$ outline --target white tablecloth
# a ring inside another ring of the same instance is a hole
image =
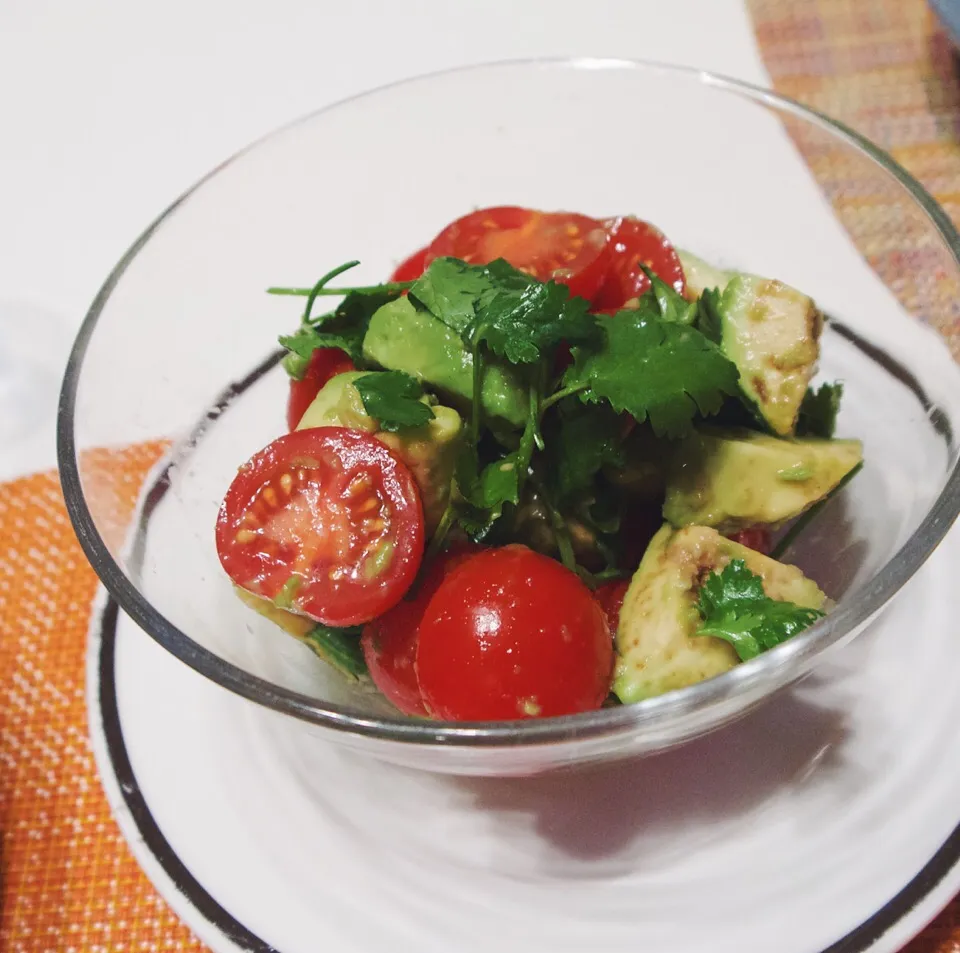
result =
[[[354,0],[334,3],[327,0],[167,0],[163,3],[123,0],[8,0],[0,6],[0,420],[21,433],[0,441],[0,480],[55,465],[53,429],[56,393],[70,341],[106,274],[139,232],[178,194],[225,157],[278,124],[352,94],[405,77],[457,65],[508,58],[569,55],[657,59],[702,67],[761,83],[767,82],[742,0]],[[37,364],[39,386],[26,398],[9,385],[12,365],[27,359]],[[29,430],[11,426],[29,417]]]

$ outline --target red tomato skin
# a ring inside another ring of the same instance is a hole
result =
[[[501,257],[516,267],[526,270],[541,280],[553,279],[568,286],[571,294],[589,299],[596,293],[606,275],[609,259],[609,242],[602,222],[577,213],[547,212],[514,206],[503,206],[476,210],[447,225],[427,247],[426,264],[438,257],[455,257],[473,264],[484,264]]]
[[[430,600],[446,576],[472,554],[481,548],[472,543],[462,545],[438,555],[429,568],[412,598],[404,598],[391,609],[365,626],[361,638],[361,646],[373,682],[385,697],[404,714],[426,717],[428,713],[423,703],[415,666],[420,622]]]
[[[338,348],[319,348],[314,350],[303,379],[299,380],[291,379],[290,384],[287,411],[287,426],[290,431],[295,430],[306,410],[324,385],[333,377],[339,374],[356,369],[350,357],[343,351]]]
[[[424,547],[424,520],[419,491],[409,468],[378,440],[365,432],[339,427],[321,427],[282,435],[240,467],[221,504],[216,527],[217,552],[224,570],[237,585],[263,598],[276,600],[294,575],[300,580],[281,607],[328,625],[341,627],[364,623],[393,607],[409,589],[419,569]],[[372,553],[363,554],[368,542],[393,545],[387,567],[368,579],[361,568]],[[358,509],[374,495],[384,516],[371,525],[371,513]],[[286,492],[281,481],[286,474],[299,480]],[[360,493],[354,480],[365,475],[370,479]],[[243,539],[244,531],[255,530],[251,538]],[[278,535],[269,533],[278,519]],[[272,489],[273,504],[267,497],[267,487]]]
[[[630,584],[630,579],[624,579],[607,582],[601,585],[594,592],[594,596],[603,610],[611,633],[615,634],[619,626],[619,620],[625,596]]]
[[[592,299],[595,311],[606,313],[613,313],[623,307],[626,302],[641,295],[650,288],[650,280],[640,267],[640,263],[644,264],[680,294],[685,290],[685,278],[681,262],[673,246],[664,234],[653,225],[631,216],[622,216],[604,221],[609,236],[610,252],[608,269],[602,285]]]
[[[508,720],[569,714],[598,709],[607,696],[613,667],[613,646],[603,609],[579,578],[556,561],[518,544],[483,551],[467,559],[446,578],[434,594],[421,621],[417,660],[418,677],[425,705],[432,715],[443,720]]]
[[[398,265],[390,278],[390,282],[399,282],[414,281],[422,276],[426,268],[427,247],[424,247],[415,252]]]
[[[770,530],[764,526],[758,525],[737,531],[729,536],[731,540],[748,548],[764,554],[769,554],[772,542]]]

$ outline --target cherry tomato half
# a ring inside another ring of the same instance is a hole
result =
[[[763,526],[753,526],[741,530],[730,535],[730,539],[748,548],[764,554],[768,554],[772,543],[770,530]]]
[[[338,348],[319,348],[314,350],[303,378],[299,381],[291,378],[287,411],[287,424],[290,431],[294,430],[299,423],[305,412],[323,386],[333,377],[343,372],[355,370],[355,366],[349,356]]]
[[[613,663],[613,648],[609,630],[600,604],[576,575],[556,561],[517,544],[483,551],[467,559],[442,582],[429,604],[420,625],[416,668],[426,708],[437,718],[453,720],[515,719],[566,714],[598,709],[608,693]]]
[[[542,280],[553,279],[568,286],[572,295],[591,298],[603,282],[609,260],[607,232],[599,221],[574,213],[548,213],[517,207],[494,207],[473,212],[448,225],[428,246],[426,264],[438,257],[452,256],[474,264],[485,264],[500,258]]]
[[[426,716],[427,712],[423,704],[415,667],[419,625],[432,596],[449,573],[480,548],[472,543],[438,555],[426,572],[412,598],[401,599],[394,607],[368,624],[363,630],[361,645],[373,683],[404,714]]]
[[[364,623],[394,606],[411,586],[423,556],[424,522],[419,492],[409,469],[381,442],[364,432],[338,427],[323,427],[297,431],[280,437],[243,464],[229,489],[219,511],[216,533],[218,555],[225,571],[238,586],[292,611],[335,627]]]
[[[611,633],[616,633],[619,625],[619,619],[625,596],[630,584],[630,579],[623,579],[608,582],[601,585],[594,592],[594,597],[598,602],[603,610]]]
[[[630,216],[616,218],[605,221],[610,241],[610,261],[603,284],[592,300],[597,311],[617,311],[628,301],[644,293],[650,286],[650,280],[640,266],[644,265],[679,293],[683,292],[685,283],[684,272],[678,255],[666,236],[653,225]]]
[[[390,278],[390,282],[413,281],[421,277],[426,268],[426,262],[427,248],[422,248],[411,255],[399,264],[393,273]]]

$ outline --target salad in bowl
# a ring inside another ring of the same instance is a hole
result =
[[[563,715],[636,702],[708,680],[790,639],[830,611],[830,599],[814,580],[780,558],[818,509],[862,468],[862,443],[834,436],[842,383],[814,384],[824,317],[810,296],[775,279],[719,269],[675,246],[655,226],[632,216],[600,220],[582,214],[500,206],[473,211],[447,226],[382,284],[350,288],[348,261],[309,286],[269,288],[302,304],[299,325],[280,339],[290,380],[286,431],[240,466],[220,506],[215,532],[219,559],[242,601],[283,628],[349,679],[367,681],[405,715],[454,721],[508,720]]]

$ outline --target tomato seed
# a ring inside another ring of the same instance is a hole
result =
[[[262,496],[271,507],[276,507],[278,503],[278,498],[276,492],[272,486],[266,486],[262,492]]]
[[[258,534],[251,530],[244,529],[237,532],[236,535],[236,541],[241,544],[245,544],[251,542],[257,538]]]
[[[282,490],[289,495],[293,486],[293,479],[292,475],[288,473],[284,473],[280,478],[279,482]]]

